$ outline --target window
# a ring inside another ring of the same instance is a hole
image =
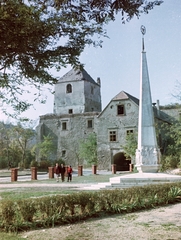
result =
[[[66,153],[66,151],[64,149],[62,152],[62,157],[65,157]]]
[[[124,105],[118,105],[117,108],[117,115],[123,115],[124,113]]]
[[[133,130],[127,130],[127,135],[130,135],[128,134],[133,133]]]
[[[88,120],[87,123],[87,128],[93,128],[93,120]]]
[[[110,142],[114,142],[117,141],[116,132],[117,131],[110,131],[109,134],[109,138]]]
[[[69,83],[66,87],[66,93],[72,93],[72,85],[70,84]]]
[[[67,130],[67,122],[62,122],[62,130]]]
[[[73,109],[69,109],[68,113],[69,111],[69,114],[72,114],[73,113]]]

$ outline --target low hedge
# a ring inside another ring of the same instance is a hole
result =
[[[33,198],[14,201],[10,200],[0,200],[0,227],[1,231],[19,232],[19,231],[35,229],[41,227],[51,227],[62,224],[76,222],[91,217],[100,216],[103,214],[126,213],[143,209],[148,209],[156,206],[179,202],[181,198],[181,183],[172,183],[168,184],[150,185],[142,187],[134,187],[126,189],[102,190],[95,192],[81,192],[68,195],[59,195],[37,198]]]

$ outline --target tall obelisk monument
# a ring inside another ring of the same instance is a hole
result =
[[[138,131],[138,144],[136,152],[136,166],[138,171],[141,172],[158,172],[159,166],[159,161],[160,153],[157,144],[155,128],[153,112],[150,85],[148,70],[147,64],[146,53],[144,49],[144,36],[146,32],[146,28],[143,26],[141,26],[142,38],[142,45],[141,62],[140,85],[140,95],[139,108]]]

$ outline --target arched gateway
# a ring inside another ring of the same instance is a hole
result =
[[[118,152],[120,153],[116,153],[113,157],[113,164],[116,164],[116,171],[129,171],[129,165],[131,162],[131,160],[127,160],[123,152]]]

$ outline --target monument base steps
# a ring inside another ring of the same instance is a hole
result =
[[[123,175],[125,176],[112,177],[109,182],[106,182],[94,184],[90,185],[92,186],[84,187],[84,189],[90,190],[109,189],[114,189],[118,188],[121,189],[139,186],[141,186],[153,184],[161,184],[175,182],[181,182],[181,176],[162,173],[132,173],[134,174]]]

